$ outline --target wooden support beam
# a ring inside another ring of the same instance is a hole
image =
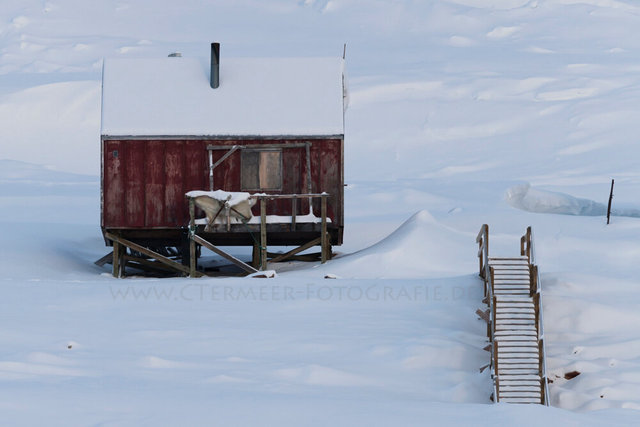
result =
[[[155,252],[149,249],[108,232],[104,234],[106,238],[114,242],[114,254],[116,251],[116,244],[122,245],[146,255],[181,272],[189,274],[190,273],[190,269],[177,262]],[[202,276],[203,274],[199,272],[195,272],[196,276]],[[116,258],[114,255],[114,263]],[[114,270],[115,272],[115,265]]]
[[[169,271],[176,272],[173,268],[166,265],[157,261],[154,261],[129,255],[124,255],[123,259],[126,263],[142,269],[141,267],[148,267],[148,269],[165,272]],[[144,270],[147,271],[147,269]]]
[[[94,264],[100,267],[102,267],[106,264],[108,264],[112,263],[113,255],[113,251],[112,251],[94,262]]]
[[[321,260],[321,252],[316,252],[312,253],[298,255],[293,255],[287,259],[291,261],[312,262],[316,262]],[[281,255],[281,253],[274,253],[268,252],[268,256],[270,259],[270,263],[272,258],[276,257]]]
[[[264,198],[260,198],[260,205],[261,225],[260,229],[261,263],[260,269],[264,271],[267,269],[267,235],[266,208],[267,200]]]
[[[249,273],[254,273],[258,271],[258,270],[240,260],[225,252],[201,237],[197,235],[193,235],[192,238],[195,242],[209,249],[215,253],[221,256]]]
[[[271,259],[271,262],[279,262],[289,258],[294,255],[316,245],[320,243],[321,238],[317,238],[288,252],[277,256]]]
[[[327,252],[328,252],[327,245],[328,247],[327,230],[327,197],[323,196],[321,199],[321,251],[322,255],[321,258],[321,263],[325,264],[328,258]]]
[[[475,313],[483,320],[488,324],[490,324],[491,323],[490,310],[483,311],[479,309],[477,309]]]

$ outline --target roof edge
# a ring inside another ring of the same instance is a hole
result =
[[[249,140],[262,139],[266,140],[289,139],[344,139],[344,134],[328,134],[326,135],[101,135],[101,140]]]

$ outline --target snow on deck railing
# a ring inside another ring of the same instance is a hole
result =
[[[194,219],[194,225],[205,225],[205,231],[210,231],[214,224],[231,226],[237,224],[261,224],[263,217],[254,217],[250,209],[258,202],[280,199],[292,199],[291,215],[266,215],[266,224],[291,224],[294,230],[297,223],[306,223],[315,224],[323,222],[323,216],[317,217],[313,211],[312,198],[322,198],[322,204],[326,204],[327,193],[289,194],[274,194],[258,193],[252,194],[245,192],[229,192],[221,190],[213,191],[190,191],[185,194],[188,199],[194,200],[196,206],[205,212],[205,218]],[[305,214],[298,214],[297,199],[309,199],[309,211]],[[325,213],[324,221],[331,223],[331,218],[327,218]]]

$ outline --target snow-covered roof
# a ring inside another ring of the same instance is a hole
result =
[[[150,59],[105,59],[103,74],[102,121],[102,136],[109,136],[315,136],[343,135],[343,59],[336,58],[222,58],[220,62],[220,87],[212,89],[209,82],[209,62],[198,58],[169,57]]]

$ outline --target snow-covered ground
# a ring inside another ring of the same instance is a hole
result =
[[[0,219],[0,422],[9,425],[208,425],[212,424],[323,425],[508,424],[631,425],[640,423],[640,193],[639,150],[634,139],[639,127],[640,63],[640,6],[632,0],[459,0],[414,2],[377,0],[165,1],[5,0],[0,7]],[[115,279],[92,263],[107,252],[99,230],[99,176],[100,74],[102,57],[163,57],[177,49],[185,56],[206,56],[212,40],[222,41],[222,65],[226,56],[340,56],[345,41],[351,103],[346,115],[346,233],[340,257],[324,265],[280,263],[275,279]],[[474,239],[482,223],[490,223],[492,253],[513,254],[527,225],[533,226],[544,295],[543,301],[552,408],[489,404],[490,380],[486,370],[485,327],[473,312],[481,306]],[[613,222],[607,226],[601,210],[606,206],[611,178],[616,179]]]

